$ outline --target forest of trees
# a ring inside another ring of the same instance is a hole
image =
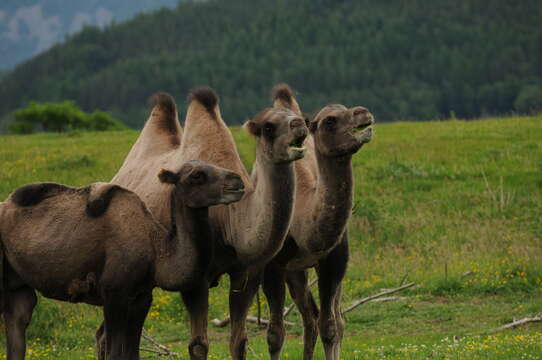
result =
[[[157,91],[169,91],[177,100],[180,110],[184,110],[184,100],[190,88],[203,84],[212,86],[219,92],[224,119],[231,124],[239,123],[269,104],[269,89],[278,82],[287,82],[297,90],[304,110],[310,112],[330,102],[368,106],[379,121],[448,118],[453,114],[459,118],[469,118],[514,112],[525,113],[542,110],[542,28],[541,24],[542,0],[495,0],[490,2],[478,0],[295,0],[210,0],[205,2],[185,1],[172,10],[163,9],[105,29],[87,28],[65,42],[17,67],[0,81],[0,117],[7,118],[12,111],[33,101],[54,101],[73,100],[86,111],[98,108],[112,112],[114,116],[132,127],[140,127],[145,119],[148,96]]]

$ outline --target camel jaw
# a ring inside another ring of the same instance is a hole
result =
[[[374,132],[374,128],[373,127],[374,121],[371,116],[369,121],[365,123],[361,124],[356,127],[352,129],[352,135],[355,139],[363,144],[371,141]]]
[[[302,146],[301,147],[293,146],[289,146],[289,148],[288,149],[292,159],[295,160],[300,159],[304,157],[306,149],[306,147]]]

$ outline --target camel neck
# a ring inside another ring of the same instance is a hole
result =
[[[155,267],[155,280],[158,286],[166,290],[175,291],[196,281],[202,281],[208,269],[209,261],[212,255],[212,247],[208,216],[208,208],[194,208],[188,207],[183,199],[174,191],[171,196],[171,226],[166,240],[162,242]]]
[[[317,226],[319,236],[330,241],[335,241],[343,233],[351,213],[353,197],[353,185],[352,156],[348,155],[337,157],[328,157],[316,152],[319,174],[317,186],[317,195],[316,199],[318,203],[313,208],[317,213]],[[323,249],[333,245],[322,240]]]
[[[252,176],[254,190],[247,199],[246,205],[237,216],[238,221],[238,238],[242,239],[235,247],[238,255],[246,263],[262,262],[273,257],[282,247],[292,216],[295,191],[295,177],[292,163],[282,163],[278,164],[269,162],[257,157]]]

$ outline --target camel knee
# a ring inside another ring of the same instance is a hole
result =
[[[207,359],[208,351],[209,347],[208,342],[204,340],[202,336],[198,336],[193,339],[192,340],[189,345],[189,349],[190,359],[193,360],[203,360]]]
[[[267,340],[269,353],[272,355],[280,352],[282,348],[284,340],[285,335],[285,331],[284,326],[278,325],[280,324],[276,324],[270,323],[267,333]]]
[[[231,349],[232,357],[235,360],[246,360],[246,348],[248,341],[247,337],[243,337],[237,341],[233,341],[231,345]]]
[[[322,342],[326,345],[334,344],[338,342],[340,337],[339,330],[336,321],[333,319],[327,319],[320,322],[320,335]]]

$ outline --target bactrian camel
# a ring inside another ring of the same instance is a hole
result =
[[[279,358],[285,335],[283,315],[286,282],[303,319],[304,331],[304,360],[312,359],[314,348],[319,331],[324,346],[326,360],[338,360],[344,325],[340,311],[341,285],[348,262],[348,244],[347,223],[351,214],[354,182],[352,171],[352,157],[363,145],[371,140],[374,118],[366,108],[359,106],[348,108],[342,105],[328,105],[319,111],[309,125],[311,135],[306,140],[307,151],[304,158],[295,163],[297,191],[293,220],[284,247],[265,270],[263,289],[269,304],[271,316],[267,338],[271,360]],[[301,116],[301,111],[291,89],[285,84],[275,86],[273,98],[275,109],[289,109]],[[320,312],[307,285],[307,268],[316,267],[320,299]]]
[[[136,194],[117,185],[106,183],[98,183],[82,188],[73,188],[54,183],[40,183],[23,186],[12,193],[6,201],[0,204],[0,266],[0,302],[7,333],[7,360],[24,360],[26,348],[25,333],[37,301],[35,290],[39,291],[46,297],[63,301],[82,302],[103,307],[105,324],[105,355],[107,359],[124,360],[139,359],[139,341],[144,320],[152,301],[152,288],[158,286],[167,290],[190,290],[199,281],[205,268],[198,257],[196,243],[210,241],[207,206],[238,201],[243,196],[243,183],[239,176],[228,170],[198,161],[194,161],[154,174],[171,189],[169,202],[172,208],[169,231],[159,223]]]
[[[157,93],[151,98],[153,107],[144,127],[121,167],[111,182],[122,186],[136,193],[145,203],[151,212],[163,226],[171,230],[171,219],[174,215],[170,201],[171,193],[174,189],[158,181],[154,174],[162,168],[168,168],[192,159],[182,156],[181,147],[182,129],[179,123],[176,106],[173,97],[166,93]],[[180,291],[190,318],[191,340],[188,347],[191,359],[206,359],[208,348],[207,332],[208,310],[208,288],[206,272],[202,270],[200,278],[194,286]],[[201,269],[207,269],[212,255],[212,247],[210,242],[199,241],[195,243],[188,243],[183,245],[186,256],[187,262],[184,266],[185,271],[197,265]],[[96,334],[99,359],[103,359],[103,324]]]
[[[223,167],[240,174],[246,185],[246,194],[240,202],[226,206],[211,207],[209,211],[214,243],[214,255],[210,267],[210,283],[215,283],[220,275],[227,273],[230,277],[230,287],[229,302],[231,325],[230,349],[233,359],[245,359],[247,339],[245,325],[247,313],[258,287],[265,264],[272,259],[282,246],[291,220],[295,190],[293,162],[302,158],[305,150],[303,144],[308,132],[304,119],[287,109],[269,108],[262,111],[251,120],[247,121],[244,126],[256,139],[256,158],[250,178],[241,161],[232,135],[221,116],[217,94],[211,88],[201,88],[194,91],[189,99],[181,150],[183,158],[201,160]]]

